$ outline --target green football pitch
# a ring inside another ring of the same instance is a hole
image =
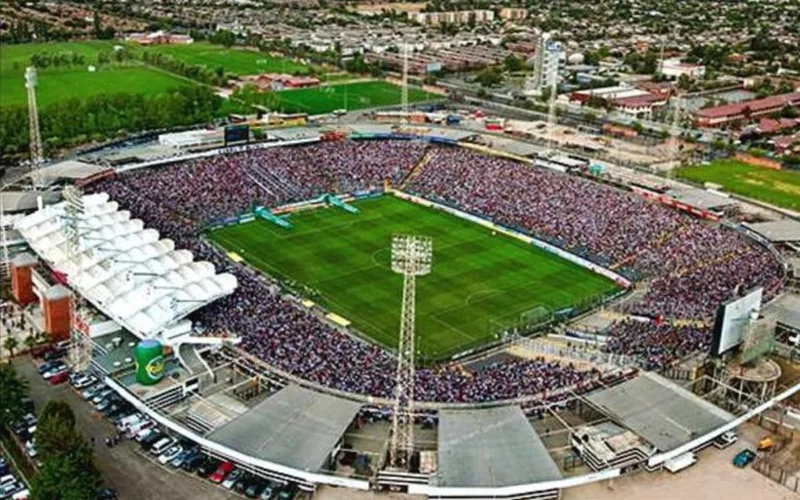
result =
[[[289,217],[294,228],[284,229],[262,220],[210,231],[210,237],[231,252],[235,252],[252,265],[275,277],[301,284],[306,293],[330,311],[348,319],[359,332],[386,346],[396,347],[402,294],[402,278],[390,269],[391,236],[401,233],[429,236],[433,239],[433,264],[431,274],[417,279],[417,341],[421,355],[427,359],[440,359],[494,339],[500,327],[515,324],[535,311],[553,311],[577,305],[615,291],[617,287],[613,282],[545,251],[443,212],[385,195],[381,198],[354,202],[360,214],[349,214],[340,209],[328,208],[295,213]]]
[[[681,168],[677,169],[677,176],[686,179],[699,183],[712,182],[720,185],[728,191],[759,200],[778,206],[794,210],[800,212],[800,172],[791,170],[776,170],[752,165],[735,160],[725,159],[713,162],[708,165],[699,165]]]
[[[307,113],[311,115],[324,114],[340,109],[355,110],[373,107],[397,105],[401,103],[401,88],[388,82],[380,81],[359,82],[331,85],[322,87],[292,90],[286,90],[272,93],[277,100],[275,106],[280,110],[287,113]],[[410,87],[408,94],[409,102],[413,103],[444,98],[439,95],[429,93],[417,87]]]

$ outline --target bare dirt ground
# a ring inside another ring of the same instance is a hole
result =
[[[596,483],[581,487],[565,490],[562,495],[563,500],[591,499],[596,500],[660,500],[713,498],[731,500],[800,500],[800,495],[770,480],[750,467],[740,469],[733,466],[731,462],[736,453],[745,448],[755,449],[757,442],[765,434],[764,430],[754,425],[748,424],[739,429],[740,439],[736,444],[722,451],[712,447],[701,452],[695,465],[676,474],[665,471],[650,473],[643,472],[609,482]]]

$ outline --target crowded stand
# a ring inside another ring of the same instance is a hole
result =
[[[648,370],[656,370],[668,366],[673,362],[699,352],[703,352],[709,350],[711,339],[711,332],[708,327],[687,325],[676,326],[661,322],[630,319],[614,323],[609,329],[607,349],[611,352],[637,357],[642,363],[644,368]]]
[[[783,277],[780,265],[767,250],[732,230],[727,230],[643,199],[639,196],[587,180],[542,169],[537,169],[506,159],[486,156],[466,149],[443,149],[436,152],[410,187],[412,191],[426,198],[442,202],[532,235],[619,271],[627,270],[640,278],[649,278],[649,289],[644,299],[631,307],[632,312],[671,318],[709,318],[720,303],[730,298],[736,289],[748,289],[757,285],[764,286],[767,300],[779,291]]]
[[[112,199],[183,248],[191,249],[198,259],[211,261],[222,272],[234,272],[240,285],[234,293],[195,313],[195,322],[204,332],[242,337],[240,347],[281,371],[339,390],[382,397],[391,397],[395,382],[395,357],[390,353],[328,325],[289,296],[282,296],[278,286],[244,265],[234,263],[201,236],[202,227],[214,220],[246,211],[257,205],[275,206],[331,192],[346,192],[381,188],[385,179],[398,186],[431,146],[399,141],[345,141],[288,148],[272,148],[195,160],[171,166],[131,172],[91,185],[93,191],[108,193]],[[730,297],[736,287],[764,284],[768,296],[777,292],[782,276],[770,254],[731,231],[724,231],[620,191],[587,181],[456,148],[433,148],[433,156],[409,187],[414,192],[532,234],[608,265],[653,277],[648,294],[635,308],[652,316],[683,317],[708,317],[719,302]],[[458,365],[418,369],[414,394],[420,401],[479,402],[534,395],[577,384],[590,384],[599,374],[540,359],[523,360],[514,358],[489,363],[473,371]],[[675,329],[652,322],[614,325],[609,343],[610,350],[643,358],[651,367],[660,367],[707,344],[706,330]]]

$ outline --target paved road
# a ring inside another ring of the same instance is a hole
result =
[[[32,397],[39,412],[49,400],[62,399],[68,402],[75,414],[77,428],[88,438],[95,437],[95,458],[106,485],[117,490],[122,500],[199,500],[230,500],[243,498],[197,477],[163,467],[150,461],[139,452],[138,444],[134,442],[125,442],[113,448],[108,448],[103,443],[105,438],[115,432],[115,427],[93,410],[92,406],[81,399],[68,384],[52,387],[40,378],[30,357],[18,357],[13,361],[18,373],[29,382]]]

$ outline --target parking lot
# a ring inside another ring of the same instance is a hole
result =
[[[104,439],[117,433],[115,427],[93,409],[91,404],[84,401],[68,383],[52,386],[40,377],[32,360],[28,356],[15,359],[13,363],[18,373],[28,381],[32,398],[39,412],[49,400],[63,399],[71,406],[76,418],[76,427],[89,439],[94,438],[95,459],[106,486],[117,490],[120,499],[161,500],[167,498],[174,500],[195,500],[199,498],[215,500],[232,499],[242,499],[242,496],[190,474],[154,463],[151,457],[141,452],[138,443],[126,441],[109,448],[104,443]]]

